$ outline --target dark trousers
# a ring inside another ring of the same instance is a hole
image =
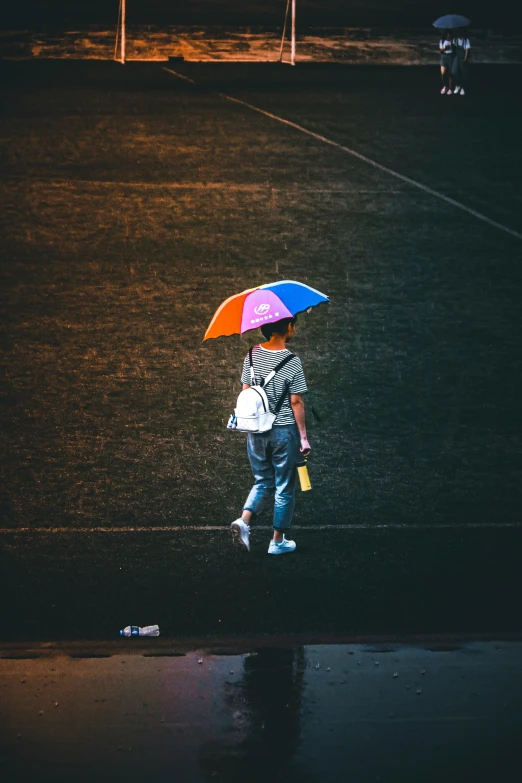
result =
[[[455,57],[453,64],[452,70],[453,80],[454,86],[459,86],[464,87],[467,85],[468,77],[468,63],[459,57]]]

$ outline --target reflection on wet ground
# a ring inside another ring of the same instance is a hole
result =
[[[233,730],[228,737],[210,743],[202,749],[201,758],[202,768],[212,777],[228,779],[264,781],[271,779],[279,779],[297,752],[300,741],[304,682],[307,663],[304,648],[300,647],[295,650],[263,649],[244,658],[243,665],[243,677],[239,684],[228,688],[226,696],[227,705],[233,724]]]
[[[66,655],[45,645],[31,652],[0,648],[0,719],[3,727],[0,740],[0,761],[6,780],[23,780],[37,766],[40,780],[79,781],[114,779],[138,780],[146,775],[157,781],[305,781],[425,781],[501,778],[520,758],[518,738],[522,727],[522,681],[519,674],[522,657],[522,641],[473,642],[424,646],[389,644],[315,645],[256,649],[244,654],[222,655],[200,649],[178,657],[173,652],[157,657],[153,649],[134,648],[130,639],[128,647],[96,652],[99,658]]]

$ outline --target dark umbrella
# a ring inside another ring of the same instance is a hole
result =
[[[450,30],[448,29],[464,28],[470,26],[470,20],[464,16],[451,14],[440,17],[433,24],[433,26],[439,29]]]

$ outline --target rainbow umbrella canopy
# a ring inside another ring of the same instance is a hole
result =
[[[243,333],[261,327],[264,323],[290,317],[329,300],[327,296],[305,284],[290,280],[284,280],[260,286],[256,288],[248,289],[225,300],[219,307],[213,317],[203,339],[207,339]]]

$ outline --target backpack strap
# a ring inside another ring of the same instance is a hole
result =
[[[283,359],[278,364],[273,370],[268,373],[262,384],[263,388],[270,382],[278,371],[288,362],[296,356],[291,353]],[[256,385],[255,374],[253,363],[253,347],[251,347],[248,352],[250,368],[251,385],[253,386]]]
[[[255,375],[253,365],[253,356],[252,358],[253,347],[250,347],[249,352],[250,372],[251,380],[251,384],[252,386],[256,385],[255,380]]]
[[[265,388],[279,370],[292,359],[295,358],[295,354],[290,353],[279,362],[274,369],[269,372],[262,384],[262,388]],[[275,407],[275,416],[279,414],[285,398],[288,393],[289,396],[289,389],[290,385],[288,379],[285,382],[285,387]],[[252,358],[253,346],[249,350],[250,374],[251,375],[252,387],[255,387],[255,374],[253,366],[253,356]]]
[[[278,371],[288,362],[296,356],[291,353],[283,359],[282,359],[280,363],[271,371],[269,373],[264,380],[263,387],[266,387],[273,378]]]
[[[283,404],[285,398],[287,394],[290,396],[289,389],[290,385],[288,380],[286,380],[285,383],[285,387],[281,396],[276,404],[274,414],[275,412],[276,418],[279,413]]]
[[[279,370],[288,362],[296,356],[293,354],[288,354],[267,376],[263,384],[263,388],[271,381],[277,372]],[[277,417],[280,411],[286,396],[288,395],[290,399],[290,382],[286,378],[284,389],[275,407],[274,413]]]
[[[260,398],[264,409],[264,413],[267,413],[267,406],[265,402],[265,399],[258,389],[257,390],[256,386],[252,386],[251,388]]]

